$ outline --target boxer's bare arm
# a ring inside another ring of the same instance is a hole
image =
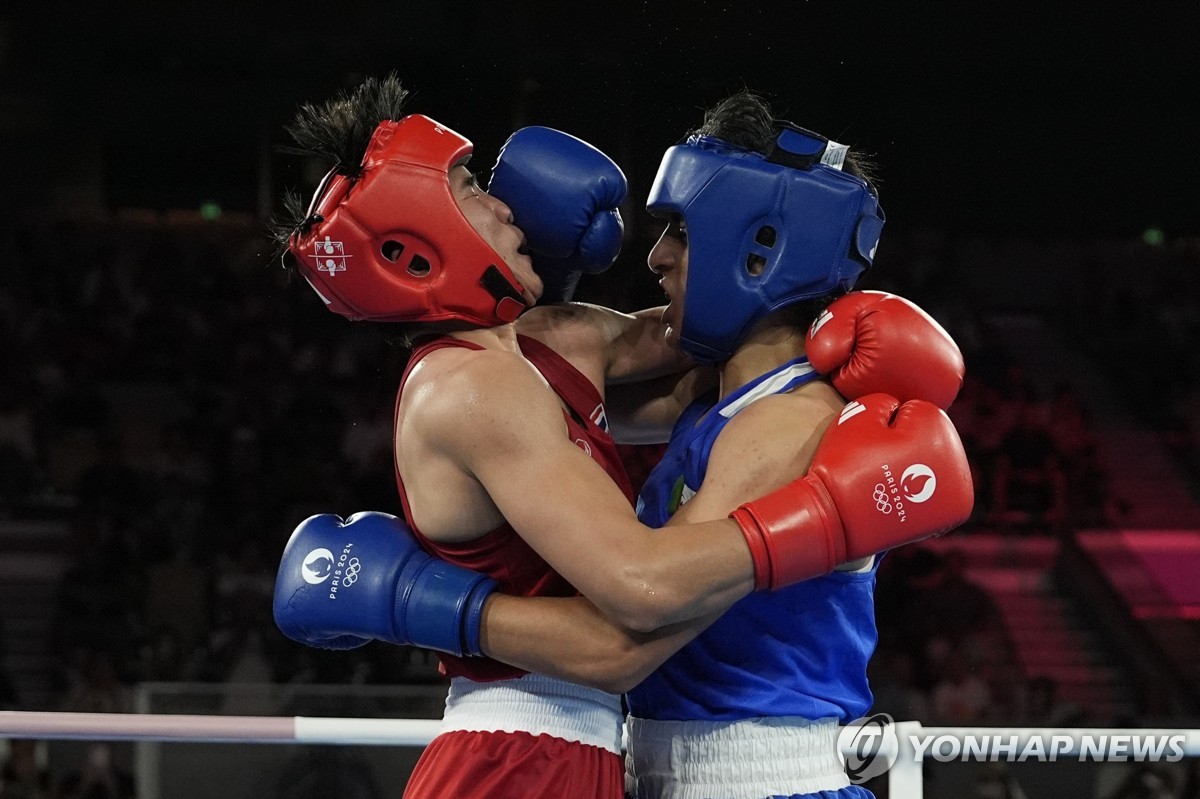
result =
[[[639,684],[660,665],[718,618],[723,609],[698,618],[643,633],[617,625],[585,597],[516,597],[495,593],[487,600],[483,613],[481,642],[484,655],[519,668],[614,693],[624,693]]]
[[[567,303],[532,308],[516,322],[517,332],[535,338],[553,349],[579,369],[601,389],[607,384],[638,381],[688,370],[693,364],[689,357],[666,341],[666,326],[661,322],[662,307],[651,308],[632,313],[622,313],[606,307],[584,303]]]
[[[537,372],[518,354],[486,350],[440,359],[430,356],[410,376],[398,422],[398,460],[416,526],[434,540],[464,540],[461,520],[470,517],[477,536],[505,519],[550,565],[608,615],[630,629],[649,630],[720,609],[752,590],[753,568],[749,551],[737,524],[727,518],[655,532],[639,523],[631,506],[607,474],[567,437],[561,406]]]
[[[627,444],[664,441],[683,407],[695,397],[694,389],[697,384],[695,363],[678,348],[667,343],[661,306],[628,314],[586,303],[570,303],[533,308],[517,321],[518,332],[532,337],[552,348],[588,377],[605,399],[608,420],[615,438]],[[712,385],[708,369],[701,378],[702,385]]]
[[[488,600],[483,621],[483,650],[489,656],[522,668],[621,694],[636,685],[717,618],[724,607],[704,616],[648,632],[633,632],[610,619],[583,597],[566,599],[522,598],[496,594]],[[705,481],[695,495],[671,518],[670,527],[722,518],[739,504],[805,473],[821,437],[843,402],[826,384],[812,384],[793,394],[763,399],[733,418],[714,444]]]

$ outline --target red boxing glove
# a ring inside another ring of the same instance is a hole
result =
[[[904,402],[884,394],[870,394],[848,405],[821,440],[808,474],[766,496],[741,506],[730,515],[741,527],[754,561],[756,590],[773,589],[829,573],[834,567],[901,545],[945,533],[967,520],[973,508],[973,484],[962,442],[945,412],[923,399]]]
[[[807,334],[806,354],[814,370],[830,377],[834,386],[846,399],[853,400],[870,393],[884,392],[904,401],[912,399],[926,400],[945,410],[950,406],[962,386],[965,368],[961,351],[946,331],[931,317],[910,301],[889,293],[873,291],[854,291],[836,300],[814,321]]]

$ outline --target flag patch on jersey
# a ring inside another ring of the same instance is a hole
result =
[[[608,424],[603,403],[599,403],[589,416],[589,419],[600,429],[605,432],[608,432]]]
[[[684,477],[681,475],[677,480],[672,490],[668,507],[669,515],[673,515],[683,505],[695,496],[696,492],[686,485]]]

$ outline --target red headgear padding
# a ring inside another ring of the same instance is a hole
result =
[[[423,115],[409,115],[398,121],[383,121],[371,136],[358,178],[331,173],[318,189],[309,213],[310,226],[293,234],[288,247],[300,264],[301,272],[331,310],[354,320],[423,322],[453,319],[487,327],[513,321],[526,307],[521,285],[498,253],[475,231],[459,208],[449,183],[448,172],[473,152],[472,142]]]

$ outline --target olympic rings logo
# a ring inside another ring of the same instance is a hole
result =
[[[345,574],[341,581],[342,585],[346,587],[353,585],[357,581],[358,575],[362,567],[359,558],[351,558],[345,570]]]
[[[890,514],[893,509],[890,499],[883,484],[879,483],[874,487],[873,498],[876,504],[877,510],[885,514]]]

